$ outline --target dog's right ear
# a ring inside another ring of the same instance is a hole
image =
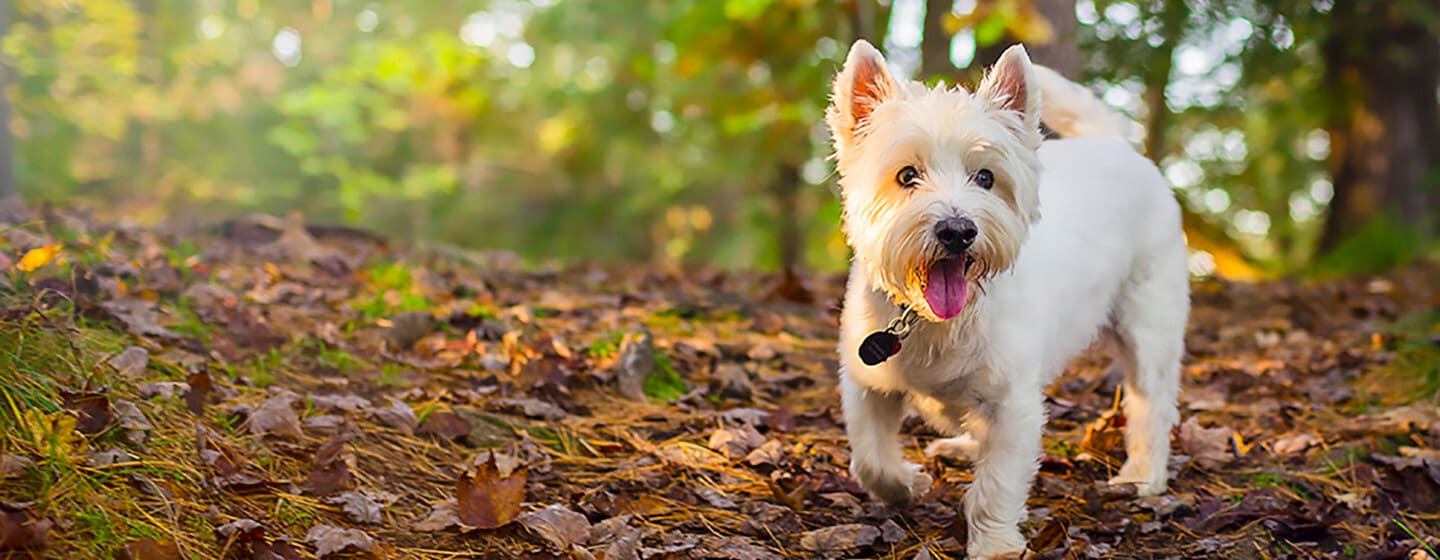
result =
[[[898,85],[890,74],[882,54],[868,42],[862,39],[856,41],[849,52],[844,67],[835,80],[831,104],[826,111],[826,120],[831,132],[837,153],[842,153],[866,133],[869,117],[878,105],[899,95]]]

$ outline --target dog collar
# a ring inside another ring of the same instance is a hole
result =
[[[901,350],[901,341],[908,336],[913,325],[918,321],[919,315],[909,305],[901,306],[901,316],[891,320],[887,327],[883,330],[872,333],[865,338],[859,349],[859,355],[863,363],[868,366],[874,366],[886,361]]]

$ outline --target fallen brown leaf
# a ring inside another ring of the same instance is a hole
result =
[[[564,418],[568,415],[564,410],[550,403],[535,398],[513,398],[499,400],[496,404],[505,409],[519,410],[525,417],[548,420],[559,420]]]
[[[164,400],[174,399],[176,395],[185,394],[190,390],[189,384],[182,382],[151,382],[138,387],[137,391],[140,396],[145,399],[151,399],[158,397]]]
[[[29,510],[31,503],[22,503],[0,502],[0,551],[33,550],[42,550],[48,548],[50,541],[49,531],[53,524],[49,518],[41,517]]]
[[[291,405],[300,397],[293,392],[282,390],[273,395],[261,404],[251,415],[249,419],[249,429],[252,434],[259,435],[270,435],[297,439],[303,436],[301,429],[298,415]]]
[[[356,481],[351,469],[350,464],[353,460],[353,456],[346,447],[351,437],[347,434],[340,434],[329,439],[318,448],[311,463],[312,469],[300,486],[306,495],[327,496],[354,488]]]
[[[213,389],[213,381],[207,370],[202,369],[187,375],[185,399],[188,408],[192,414],[201,415],[210,393]]]
[[[362,530],[343,528],[330,525],[315,525],[306,533],[306,542],[310,544],[316,548],[316,557],[325,558],[344,551],[363,552],[370,551],[374,544],[373,539]]]
[[[463,525],[458,516],[458,508],[456,500],[452,499],[433,505],[430,513],[422,520],[412,526],[413,530],[421,532],[435,532],[444,530],[449,528]]]
[[[142,299],[128,298],[102,302],[99,306],[113,318],[121,322],[131,334],[141,337],[168,340],[180,340],[181,336],[160,324],[164,317],[156,308],[153,303]]]
[[[343,513],[352,521],[357,523],[378,524],[383,520],[382,509],[389,506],[399,499],[397,495],[381,490],[370,490],[356,491],[352,490],[324,499],[326,503],[340,506]]]
[[[0,454],[0,480],[14,478],[23,475],[25,471],[35,465],[34,461],[28,458],[22,456],[6,454]]]
[[[714,431],[708,443],[708,447],[723,454],[732,459],[738,459],[744,457],[755,449],[766,443],[765,438],[752,426],[748,424],[743,424],[737,427],[720,428]]]
[[[591,525],[585,516],[560,505],[551,505],[541,510],[524,513],[518,516],[518,521],[528,530],[544,539],[552,548],[563,552],[568,551],[573,547],[586,545],[590,537]]]
[[[873,526],[862,524],[847,524],[813,530],[802,534],[799,540],[800,548],[811,552],[832,553],[848,552],[871,546],[881,535],[881,531]]]
[[[502,476],[496,464],[495,457],[492,453],[489,460],[477,466],[470,472],[462,474],[456,486],[457,514],[461,522],[469,526],[486,529],[501,527],[511,522],[519,512],[521,504],[525,496],[525,487],[528,477],[525,467],[518,468],[508,475]]]
[[[76,412],[78,419],[77,430],[85,434],[96,434],[102,432],[110,426],[113,420],[111,406],[108,396],[102,393],[95,392],[75,393],[62,391],[61,395],[65,409]]]
[[[112,357],[107,361],[117,372],[122,378],[135,379],[144,374],[149,362],[149,352],[144,348],[132,346],[126,348],[121,352]]]
[[[1192,416],[1183,423],[1180,430],[1179,443],[1184,452],[1192,456],[1197,465],[1207,469],[1216,469],[1232,462],[1236,457],[1231,451],[1232,438],[1235,432],[1233,428],[1223,427],[1207,428],[1201,425],[1198,419]]]
[[[413,434],[420,423],[412,408],[403,401],[389,396],[390,406],[383,408],[372,409],[371,416],[378,422],[407,434]]]
[[[179,560],[183,557],[176,542],[168,539],[146,538],[126,543],[119,556],[125,560]]]
[[[134,402],[123,399],[117,399],[113,404],[116,419],[120,428],[124,431],[124,439],[132,443],[143,443],[148,437],[148,433],[155,427]]]
[[[416,433],[423,435],[433,435],[448,441],[457,441],[470,434],[470,424],[455,413],[446,411],[430,413],[420,425]]]

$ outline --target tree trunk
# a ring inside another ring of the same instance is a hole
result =
[[[921,49],[921,79],[929,79],[939,77],[952,81],[955,68],[950,59],[950,48],[952,37],[944,27],[945,19],[953,8],[954,0],[926,0]]]
[[[1079,72],[1081,59],[1076,35],[1077,19],[1075,10],[1076,0],[1037,0],[1035,3],[1041,14],[1050,24],[1054,32],[1054,36],[1051,42],[1045,44],[1025,45],[1033,61],[1046,66],[1068,77],[1075,78]]]
[[[13,149],[13,143],[10,126],[10,108],[8,98],[0,91],[0,199],[8,199],[17,196],[18,191],[15,184]],[[11,15],[12,3],[8,0],[0,0],[0,39],[4,38],[8,32],[9,22]],[[0,83],[3,83],[8,76],[0,76]]]
[[[801,274],[804,264],[804,240],[799,212],[799,199],[802,180],[800,166],[790,162],[781,162],[773,188],[778,205],[777,233],[782,269],[778,282],[771,287],[765,299],[774,300],[783,300],[807,304],[815,302],[815,296],[806,284]]]
[[[778,206],[777,240],[782,268],[787,271],[799,271],[803,266],[803,249],[804,241],[800,226],[799,203],[800,185],[802,181],[799,166],[790,162],[781,162],[773,188]]]
[[[883,44],[883,40],[888,28],[889,15],[891,11],[889,2],[884,6],[879,6],[876,0],[848,0],[843,3],[850,17],[851,27],[855,35],[855,39],[864,39],[879,47]],[[844,49],[849,49],[847,44]]]
[[[1033,62],[1049,67],[1068,77],[1075,77],[1080,67],[1080,56],[1076,34],[1077,19],[1075,13],[1076,0],[1035,0],[1035,6],[1041,15],[1052,27],[1054,34],[1051,41],[1045,44],[1031,43],[1025,45]],[[1007,33],[1000,41],[990,45],[978,45],[970,67],[971,80],[978,80],[980,71],[991,66],[1008,47],[1016,43],[1016,39]]]
[[[1348,23],[1334,27],[1333,35],[1324,45],[1327,78],[1338,97],[1328,130],[1332,149],[1327,162],[1335,191],[1319,247],[1321,254],[1331,251],[1356,232],[1379,219],[1393,220],[1392,225],[1413,229],[1424,242],[1434,238],[1436,225],[1431,214],[1438,203],[1435,172],[1440,166],[1440,116],[1435,97],[1440,81],[1440,39],[1436,29],[1387,7],[1385,2],[1336,2],[1331,18]]]
[[[1171,114],[1165,97],[1173,65],[1174,50],[1184,33],[1184,26],[1191,10],[1183,3],[1168,3],[1159,16],[1161,24],[1160,33],[1163,42],[1150,53],[1143,77],[1145,88],[1143,96],[1146,105],[1144,153],[1158,164],[1162,163],[1168,148],[1165,135]]]

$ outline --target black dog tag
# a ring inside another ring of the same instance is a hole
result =
[[[888,331],[877,331],[866,337],[859,349],[860,358],[865,365],[873,366],[881,363],[900,351],[901,346],[900,336]]]

